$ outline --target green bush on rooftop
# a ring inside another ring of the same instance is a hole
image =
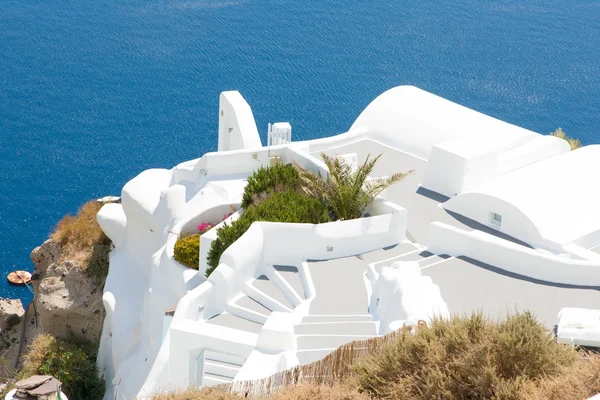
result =
[[[244,210],[253,204],[257,204],[262,198],[266,197],[269,193],[293,191],[299,190],[300,186],[300,179],[298,171],[293,165],[278,163],[275,165],[260,168],[249,178],[243,194],[241,206]]]
[[[292,191],[287,192],[276,192],[269,195],[256,205],[252,205],[245,209],[241,216],[230,225],[226,223],[217,230],[217,239],[212,242],[207,258],[207,264],[211,267],[205,272],[208,277],[219,264],[221,256],[225,250],[246,232],[255,221],[283,222],[292,223],[322,223],[330,221],[328,209],[317,199]]]

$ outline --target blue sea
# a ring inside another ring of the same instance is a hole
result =
[[[469,107],[544,134],[560,127],[586,144],[600,143],[600,1],[575,0],[480,0],[382,1],[280,0],[3,0],[0,6],[0,275],[15,269],[33,269],[28,255],[34,247],[41,244],[64,214],[73,213],[88,199],[118,193],[125,183],[146,168],[171,166],[217,148],[218,96],[222,90],[239,90],[251,105],[264,141],[268,122],[291,121],[294,140],[316,138],[346,131],[369,102],[388,88],[405,84],[415,85]],[[30,300],[28,289],[11,287],[0,276],[0,296]]]

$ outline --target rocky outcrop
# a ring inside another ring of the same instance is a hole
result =
[[[97,343],[100,339],[104,315],[102,301],[103,280],[98,278],[89,276],[79,261],[75,260],[64,259],[60,244],[50,239],[45,242],[31,252],[31,258],[34,264],[34,279],[33,284],[35,292],[34,301],[38,315],[39,331],[50,334],[59,338],[67,338],[72,334],[79,338]]]
[[[18,353],[19,343],[21,339],[22,324],[26,323],[24,317],[25,311],[23,308],[21,300],[17,299],[4,299],[0,298],[0,361],[0,377],[9,376],[15,363]],[[0,384],[0,391],[2,387]]]

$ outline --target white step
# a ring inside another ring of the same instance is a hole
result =
[[[211,351],[212,350],[204,350],[204,360],[217,361],[240,366],[244,364],[246,360],[245,358],[237,355],[227,353]]]
[[[242,307],[246,308],[263,315],[267,316],[267,317],[271,315],[272,311],[248,296],[246,295],[242,295],[232,304]]]
[[[328,322],[371,322],[374,320],[370,314],[365,314],[363,315],[307,315],[302,319],[302,323]]]
[[[246,319],[259,324],[265,324],[268,318],[266,315],[256,312],[245,307],[240,306],[236,304],[229,304],[226,309],[227,312],[238,317]]]
[[[377,331],[375,323],[366,321],[352,321],[350,322],[347,321],[343,322],[325,322],[303,323],[295,326],[295,334],[322,335],[376,335]]]
[[[297,335],[297,342],[298,350],[304,350],[325,349],[336,348],[351,342],[361,340],[367,340],[377,336],[375,335]]]
[[[226,384],[232,383],[232,379],[229,379],[225,377],[218,376],[212,375],[206,375],[205,373],[203,380],[203,386],[207,387],[212,386]]]
[[[218,361],[210,360],[205,359],[204,366],[204,375],[214,375],[234,379],[241,367],[241,366]]]
[[[278,301],[269,296],[268,296],[258,289],[251,285],[252,284],[247,283],[243,289],[243,293],[250,297],[261,304],[273,311],[292,312],[292,310]]]
[[[293,307],[297,307],[302,301],[296,291],[286,279],[282,275],[282,274],[273,267],[270,268],[274,268],[269,276],[272,283],[282,292],[286,299],[290,302]]]

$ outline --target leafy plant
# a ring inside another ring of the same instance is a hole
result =
[[[380,193],[391,185],[403,179],[415,171],[411,170],[405,173],[397,173],[381,179],[367,180],[382,154],[371,159],[369,154],[364,163],[353,172],[351,166],[343,159],[336,157],[332,157],[322,153],[322,157],[329,170],[329,177],[324,177],[320,174],[299,166],[302,185],[307,194],[320,199],[326,204],[334,219],[346,220],[358,218],[363,214],[365,209]]]
[[[111,245],[98,244],[93,247],[91,255],[89,259],[86,272],[87,272],[88,276],[99,278],[101,279],[107,277],[109,270],[109,254],[111,249]]]
[[[244,209],[253,204],[256,204],[260,198],[274,192],[284,192],[292,190],[296,190],[300,188],[300,178],[297,170],[292,164],[278,164],[266,167],[262,167],[256,171],[249,178],[243,194],[241,206]]]
[[[567,136],[567,135],[559,126],[559,128],[554,131],[554,132],[550,133],[550,135],[564,140],[568,142],[571,148],[571,150],[574,150],[581,147],[581,143],[580,140]]]
[[[230,225],[226,223],[217,230],[217,239],[213,241],[207,256],[207,262],[210,267],[205,274],[209,276],[219,264],[221,256],[225,250],[246,232],[255,221],[285,222],[292,223],[321,223],[331,221],[326,208],[317,198],[311,198],[293,191],[288,192],[275,192],[256,205],[252,205],[243,211],[241,216]]]
[[[180,238],[176,242],[174,248],[174,259],[186,267],[198,270],[199,266],[200,233]]]
[[[99,379],[95,360],[97,353],[92,344],[73,339],[65,340],[58,339],[48,334],[43,334],[38,336],[30,347],[24,363],[24,369],[20,372],[24,378],[35,374],[52,375],[62,382],[62,391],[72,400],[102,400],[104,393],[104,383]]]

